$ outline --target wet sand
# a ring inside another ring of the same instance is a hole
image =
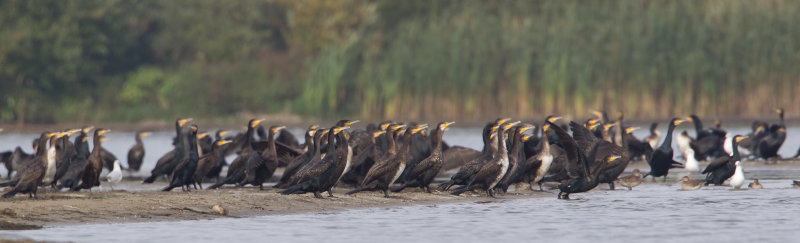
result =
[[[428,205],[457,202],[495,200],[482,193],[465,193],[460,196],[453,196],[446,192],[425,193],[415,188],[406,190],[400,193],[390,193],[391,198],[384,198],[382,191],[363,192],[352,195],[343,194],[351,188],[336,188],[333,198],[327,197],[320,199],[314,198],[313,194],[287,195],[277,194],[278,189],[266,188],[262,191],[253,187],[243,188],[224,188],[216,190],[194,190],[185,193],[179,189],[170,192],[152,191],[110,191],[107,187],[105,191],[81,192],[40,192],[38,199],[28,199],[27,195],[17,195],[14,199],[0,201],[0,229],[37,229],[42,227],[79,224],[167,221],[209,219],[224,217],[247,217],[276,214],[288,214],[308,212],[321,212],[360,208],[415,205]],[[522,190],[508,193],[498,198],[554,197],[553,192],[536,192]],[[124,181],[121,186],[133,188],[139,185],[139,181]],[[213,209],[214,205],[219,205],[227,211],[227,215],[221,215]],[[166,186],[165,181],[155,185]]]

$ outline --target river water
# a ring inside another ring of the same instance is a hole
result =
[[[791,187],[791,180],[800,178],[800,164],[764,165],[760,162],[747,162],[745,168],[746,178],[760,178],[765,190],[733,190],[729,187],[706,187],[696,191],[679,191],[680,186],[673,183],[645,183],[632,191],[622,190],[608,191],[604,184],[591,192],[571,195],[574,200],[556,200],[556,194],[524,199],[497,199],[481,198],[474,202],[348,210],[336,212],[262,216],[250,218],[163,222],[81,225],[54,227],[31,231],[0,231],[0,238],[20,238],[49,241],[106,242],[196,242],[249,241],[300,242],[324,241],[345,242],[407,241],[412,242],[484,242],[488,241],[607,242],[795,242],[800,236],[800,189]],[[145,139],[147,158],[140,175],[146,175],[158,157],[169,149],[170,132],[160,132]],[[479,128],[456,128],[446,134],[445,141],[474,148],[480,148]],[[127,149],[133,144],[132,133],[112,132],[104,146],[124,160]],[[34,134],[5,134],[0,137],[0,150],[12,148],[18,144],[29,144]],[[790,127],[787,140],[779,154],[785,156],[793,155],[800,143],[800,127]],[[747,129],[734,129],[734,133],[745,133]],[[639,138],[648,132],[644,131],[636,134]],[[297,135],[301,130],[292,130]]]

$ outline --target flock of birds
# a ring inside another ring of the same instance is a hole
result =
[[[579,123],[556,124],[561,117],[549,116],[539,125],[498,119],[485,125],[482,130],[483,148],[479,151],[460,146],[452,146],[442,141],[442,135],[454,122],[442,122],[431,128],[426,124],[386,122],[367,125],[365,129],[351,129],[351,125],[359,121],[343,120],[326,129],[313,124],[305,132],[303,145],[282,126],[272,126],[265,130],[261,120],[253,119],[248,122],[246,131],[236,134],[223,130],[216,132],[215,137],[200,131],[190,118],[178,118],[175,123],[174,148],[160,158],[143,183],[151,183],[160,178],[166,178],[170,184],[162,190],[169,191],[180,186],[184,192],[203,187],[203,182],[216,182],[205,189],[216,189],[227,185],[263,187],[270,179],[278,180],[274,186],[282,194],[312,193],[319,199],[325,191],[331,197],[334,186],[348,185],[354,187],[347,195],[364,191],[382,191],[387,198],[391,192],[417,187],[429,193],[435,178],[443,171],[458,170],[448,180],[433,187],[457,195],[469,191],[485,191],[490,197],[507,192],[511,185],[532,190],[537,183],[541,192],[545,182],[558,183],[558,199],[568,199],[571,193],[586,192],[606,182],[612,190],[617,184],[630,189],[639,185],[645,177],[663,177],[664,182],[671,168],[684,168],[690,173],[679,181],[684,190],[693,190],[709,184],[722,185],[725,181],[738,190],[745,182],[740,160],[747,157],[774,160],[786,137],[783,109],[778,109],[779,123],[754,122],[751,134],[735,135],[725,132],[717,120],[715,128],[705,129],[697,116],[670,119],[663,143],[655,122],[651,125],[649,136],[641,140],[631,134],[637,127],[624,126],[622,113],[613,121],[603,112],[594,112],[595,117]],[[54,190],[89,190],[101,184],[101,173],[104,168],[110,171],[104,180],[113,185],[122,181],[123,169],[115,155],[103,148],[104,134],[111,130],[87,127],[59,132],[43,132],[33,142],[34,154],[28,154],[19,147],[12,151],[0,153],[0,161],[7,167],[9,180],[1,184],[5,199],[21,192],[35,198],[39,187],[50,187]],[[149,132],[137,132],[135,144],[128,153],[127,170],[140,171],[144,155],[142,140]],[[674,128],[683,122],[693,122],[697,133],[693,138],[685,131],[677,135],[676,142],[685,163],[675,162],[672,144]],[[651,170],[644,174],[636,168],[631,175],[621,176],[630,162],[636,160],[646,160]],[[711,161],[702,173],[698,161]],[[706,175],[701,181],[691,178],[698,172]],[[278,167],[284,167],[280,178],[273,178]],[[756,178],[749,188],[762,188]],[[225,156],[236,154],[236,158],[229,164]],[[89,151],[88,140],[91,135],[93,148]],[[226,176],[220,176],[227,165]],[[800,180],[793,183],[800,188]]]

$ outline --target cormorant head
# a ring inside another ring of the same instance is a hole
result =
[[[276,133],[286,128],[285,126],[273,126],[269,129],[274,133]]]
[[[562,118],[563,117],[557,116],[555,116],[551,115],[547,117],[546,120],[547,121],[551,123],[553,123]]]
[[[181,127],[185,125],[189,122],[193,121],[193,118],[179,118],[177,121],[177,122],[180,128]]]
[[[494,124],[498,126],[503,124],[512,119],[510,118],[498,118],[495,122]]]
[[[636,130],[640,129],[640,127],[629,127],[625,129],[625,131],[627,134],[631,134]]]
[[[379,130],[385,130],[383,131],[387,130],[392,123],[391,121],[385,121],[379,124]]]
[[[223,130],[218,130],[216,136],[220,138],[221,138],[228,134],[231,131]]]
[[[606,162],[609,163],[610,163],[617,160],[618,159],[622,157],[623,156],[614,155],[610,155],[612,156],[607,156],[606,158]]]
[[[594,130],[599,126],[602,124],[598,123],[591,124],[591,122],[588,128],[590,130]]]
[[[604,130],[607,131],[612,127],[616,126],[615,125],[614,123],[607,123],[609,124],[604,124],[603,127]]]
[[[348,126],[343,126],[341,127],[336,127],[332,130],[334,130],[334,134],[337,134],[345,130],[351,128]]]
[[[263,120],[264,122],[264,119],[251,119],[248,124],[248,125],[250,128],[254,128],[258,126]]]
[[[386,131],[377,131],[372,133],[372,137],[375,138],[379,137],[380,135],[386,133]]]
[[[310,125],[307,130],[307,134],[309,137],[313,137],[316,132],[317,129],[319,129],[318,125]]]
[[[456,122],[442,122],[440,123],[439,123],[438,127],[440,130],[444,131],[450,126]]]
[[[700,121],[699,117],[695,114],[693,114],[689,116],[685,119],[688,120],[690,122],[695,122]]]
[[[102,136],[103,135],[106,133],[110,132],[112,130],[108,129],[104,129],[100,128],[102,129],[97,129],[95,132],[95,134]]]
[[[525,123],[527,124],[522,124],[519,130],[519,132],[520,134],[526,132],[526,131],[535,129],[535,125]]]
[[[675,127],[676,126],[684,122],[684,120],[682,120],[679,118],[673,118],[671,121],[671,125],[672,123]],[[693,118],[689,117],[688,120],[691,121],[692,121],[691,119]]]
[[[503,130],[507,130],[516,125],[520,123],[520,121],[514,121],[516,122],[506,123],[502,125]]]
[[[203,133],[199,133],[197,136],[198,139],[202,139],[208,136],[210,134],[207,132],[201,132]]]
[[[219,140],[214,144],[220,147],[224,145],[232,142],[232,140]]]
[[[140,131],[138,134],[139,136],[143,138],[150,135],[151,133],[152,132]]]
[[[784,112],[785,111],[781,108],[777,108],[779,109],[776,109],[776,113],[782,116],[783,116]]]
[[[525,142],[529,140],[533,135],[534,134],[525,134],[525,136],[524,134],[522,138],[521,138],[523,142]]]
[[[82,127],[82,132],[87,134],[93,130],[95,128],[92,126],[88,126],[83,128]]]
[[[591,110],[590,112],[595,116],[596,116],[597,120],[601,120],[602,122],[603,117],[603,113],[599,111],[595,110]]]
[[[734,137],[733,141],[737,143],[741,142],[743,139],[747,138],[747,136],[738,135],[734,136]]]

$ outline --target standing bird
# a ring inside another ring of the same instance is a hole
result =
[[[511,119],[507,118],[504,118],[502,119],[498,119],[493,123],[486,123],[482,132],[483,141],[484,145],[480,156],[476,157],[459,168],[458,172],[451,177],[449,181],[438,185],[440,190],[445,191],[454,185],[466,185],[469,181],[480,169],[486,161],[491,160],[495,150],[496,150],[496,141],[492,138],[496,138],[495,133],[499,126]],[[448,156],[444,155],[446,159]]]
[[[165,187],[162,191],[171,191],[173,188],[181,186],[184,191],[190,191],[190,186],[192,185],[194,172],[196,171],[197,165],[199,159],[197,141],[197,133],[198,129],[197,125],[192,125],[190,128],[190,132],[188,138],[189,143],[188,148],[185,152],[183,157],[173,172],[169,186]]]
[[[773,124],[769,126],[768,135],[764,137],[757,143],[756,154],[759,157],[766,160],[776,158],[781,159],[777,152],[780,148],[784,142],[786,138],[786,127],[784,121],[784,113],[783,109],[777,109],[775,112],[779,114],[780,122],[777,124]]]
[[[411,137],[425,127],[409,127],[403,133],[401,148],[395,152],[388,152],[384,155],[384,159],[375,162],[375,163],[370,169],[361,184],[360,187],[346,194],[350,194],[358,192],[362,190],[371,190],[378,189],[384,191],[384,197],[388,197],[389,186],[394,183],[403,171],[410,156],[408,155]],[[391,131],[392,134],[399,129],[405,127],[405,125],[394,125]],[[395,139],[394,136],[390,136],[391,140]],[[389,150],[393,150],[390,146]]]
[[[733,150],[728,156],[719,157],[707,165],[702,174],[706,174],[705,185],[713,184],[718,186],[723,184],[724,181],[732,177],[735,172],[736,167],[735,162],[740,160],[739,150],[738,147],[738,143],[744,139],[744,137],[739,135],[735,135],[731,140],[732,145],[731,146]]]
[[[394,192],[399,192],[408,187],[419,187],[428,193],[432,193],[429,186],[441,169],[443,165],[442,146],[442,138],[444,133],[450,125],[454,124],[454,122],[440,122],[430,135],[432,136],[433,148],[430,155],[419,163],[408,175],[409,180],[404,183],[401,187],[391,190]],[[375,132],[379,134],[383,132]]]
[[[526,163],[526,158],[524,152],[521,147],[524,146],[524,142],[528,140],[533,135],[525,135],[524,132],[531,129],[535,129],[535,125],[527,124],[523,124],[512,129],[509,133],[511,133],[508,140],[511,144],[508,150],[509,167],[503,177],[497,185],[496,188],[504,193],[507,192],[510,185],[521,181],[521,179],[524,175],[527,168]]]
[[[651,169],[645,176],[653,176],[653,180],[655,177],[664,176],[663,181],[666,181],[666,178],[670,169],[683,167],[683,165],[673,160],[672,139],[672,134],[676,126],[682,123],[684,121],[678,118],[674,118],[670,121],[667,133],[663,142],[658,149],[655,150],[651,159],[647,161]]]
[[[245,170],[246,164],[252,152],[256,150],[251,146],[254,142],[253,134],[256,128],[264,119],[251,119],[248,123],[247,130],[244,136],[244,141],[242,145],[242,150],[239,152],[238,156],[231,164],[228,168],[226,176],[223,180],[216,183],[207,189],[213,189],[218,188],[226,184],[235,184],[245,179]]]
[[[621,186],[626,187],[630,190],[632,190],[632,187],[636,187],[642,183],[642,174],[639,169],[634,169],[634,170],[631,175],[621,177],[617,179],[617,183]]]
[[[46,185],[53,184],[56,174],[57,169],[56,160],[56,141],[62,137],[66,134],[62,132],[59,132],[49,138],[49,146],[47,150],[47,161],[45,173],[42,183]]]
[[[87,141],[88,139],[88,134],[94,127],[87,127],[80,130],[80,134],[74,139],[75,152],[66,168],[59,180],[59,184],[56,189],[67,188],[72,188],[78,186],[87,163],[88,157],[92,154]]]
[[[144,145],[141,139],[151,134],[150,132],[140,131],[136,133],[135,138],[136,144],[130,148],[127,157],[128,169],[132,171],[139,171],[141,167],[143,159],[145,155]]]
[[[114,169],[106,175],[106,181],[109,182],[112,191],[114,190],[112,185],[115,185],[119,183],[123,179],[123,175],[121,167],[119,162],[118,160],[114,162]]]
[[[737,160],[735,163],[735,171],[733,175],[731,176],[730,185],[734,187],[734,189],[740,189],[744,183],[745,179],[742,169],[741,164],[741,162]]]
[[[509,167],[509,157],[506,145],[506,141],[508,138],[506,131],[519,122],[502,124],[497,130],[496,136],[498,140],[497,148],[491,160],[485,163],[475,175],[471,177],[467,184],[454,190],[451,194],[455,195],[459,195],[463,192],[477,188],[483,189],[487,191],[487,195],[494,198],[493,190],[505,175]]]
[[[203,181],[212,170],[224,162],[224,146],[227,144],[232,142],[231,140],[219,139],[222,137],[218,137],[218,139],[212,146],[211,153],[203,155],[198,161],[198,165],[194,174],[194,178],[193,182],[197,184],[201,190],[203,189],[202,184]]]
[[[286,188],[290,180],[295,174],[298,171],[306,165],[312,162],[312,161],[321,159],[321,151],[320,141],[323,136],[329,132],[324,129],[318,129],[310,133],[313,133],[311,141],[307,141],[306,143],[309,146],[306,152],[300,156],[297,157],[293,160],[285,167],[282,175],[277,184],[272,187],[277,188]]]
[[[275,145],[276,142],[275,135],[282,130],[285,129],[285,126],[272,126],[269,130],[267,138],[268,140],[268,145],[266,150],[259,152],[254,150],[250,155],[245,167],[245,179],[238,184],[238,186],[243,186],[247,184],[250,184],[254,186],[258,186],[260,190],[263,190],[263,183],[273,175],[278,166],[278,157]]]
[[[87,160],[87,162],[83,170],[81,178],[81,183],[76,186],[71,188],[72,191],[78,191],[82,189],[87,189],[91,190],[91,188],[96,186],[100,186],[100,174],[103,168],[103,159],[101,153],[102,147],[101,143],[105,140],[105,136],[101,136],[111,130],[108,129],[98,129],[94,131],[93,140],[93,146],[92,151]]]
[[[321,192],[330,190],[335,184],[344,172],[346,166],[350,148],[347,142],[347,132],[343,131],[349,127],[342,127],[337,126],[330,129],[328,136],[328,145],[325,157],[305,167],[296,173],[296,179],[298,182],[279,192],[284,195],[289,194],[300,194],[308,192],[312,192],[316,198],[322,198]],[[335,141],[338,140],[338,145]]]
[[[174,169],[184,156],[185,144],[184,142],[183,127],[194,119],[190,118],[178,118],[175,123],[176,139],[174,145],[174,149],[159,158],[155,166],[151,171],[151,175],[142,182],[145,183],[151,183],[155,181],[155,179],[161,176],[171,175]]]
[[[695,157],[695,155],[694,150],[690,148],[685,152],[684,156],[686,160],[684,164],[684,168],[689,173],[690,179],[695,173],[699,172],[699,164]]]
[[[560,191],[558,195],[558,199],[569,199],[569,194],[585,192],[595,188],[599,183],[597,179],[599,175],[608,164],[621,157],[616,155],[608,155],[597,161],[594,160],[602,153],[598,153],[598,144],[594,144],[593,148],[583,147],[591,144],[584,141],[579,141],[569,136],[566,131],[552,123],[547,122],[555,132],[559,139],[559,143],[564,149],[568,160],[566,166],[567,174],[571,177],[568,181],[558,185]],[[592,136],[590,131],[581,125],[574,122],[570,122],[570,126],[576,134],[575,128],[580,128],[578,134],[582,134],[582,140]],[[583,151],[589,151],[588,155]]]
[[[40,185],[42,185],[42,180],[45,174],[47,162],[47,150],[46,146],[47,140],[56,134],[46,132],[41,134],[38,140],[38,143],[34,157],[31,163],[28,163],[18,170],[20,176],[13,189],[5,193],[2,197],[7,198],[13,197],[16,193],[29,193],[29,198],[36,197],[37,190]]]
[[[660,140],[660,132],[657,131],[658,123],[654,122],[653,122],[650,127],[650,135],[646,137],[645,137],[644,141],[648,143],[651,147],[652,149],[656,149],[658,147],[658,143]]]

